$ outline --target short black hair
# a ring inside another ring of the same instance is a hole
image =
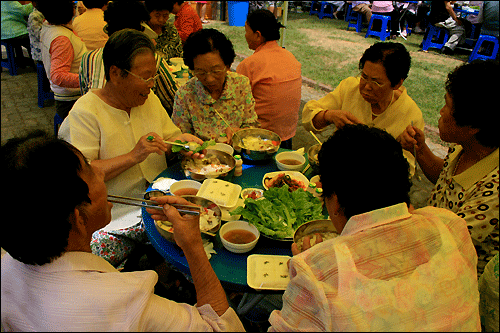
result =
[[[346,218],[400,203],[410,204],[409,192],[412,184],[409,171],[409,165],[403,154],[401,146],[393,137],[384,130],[362,124],[357,125],[346,125],[336,131],[332,135],[322,146],[318,155],[320,179],[323,189],[323,197],[329,197],[336,193],[340,205],[344,210]]]
[[[115,32],[127,28],[134,29],[140,31],[144,31],[144,28],[141,23],[150,21],[150,16],[144,4],[140,1],[122,0],[116,0],[110,2],[104,12],[104,20],[107,24],[105,27],[105,32],[110,36]]]
[[[411,58],[410,54],[403,44],[394,42],[377,42],[365,50],[359,62],[359,69],[363,70],[366,60],[375,63],[381,63],[385,69],[387,76],[391,83],[392,88],[400,82],[401,79],[405,80],[408,76],[411,65]]]
[[[110,81],[110,75],[109,75],[111,66],[114,65],[121,69],[124,77],[129,74],[123,70],[130,70],[133,60],[138,54],[149,51],[154,54],[155,50],[154,45],[149,37],[144,33],[134,29],[122,29],[112,34],[106,43],[103,50],[103,62],[106,80]]]
[[[215,29],[203,29],[191,34],[187,39],[184,45],[183,54],[184,63],[192,70],[194,70],[194,60],[197,56],[216,51],[218,51],[224,63],[228,67],[230,67],[234,60],[236,55],[231,41],[221,32]]]
[[[3,203],[8,210],[2,232],[2,247],[14,258],[26,264],[35,265],[42,265],[50,262],[63,254],[68,245],[68,240],[75,208],[82,208],[91,202],[89,198],[89,189],[86,182],[80,176],[83,166],[79,157],[84,157],[75,147],[65,141],[52,137],[41,131],[35,131],[23,137],[11,139],[1,147],[2,165],[2,183],[10,192]]]
[[[101,9],[103,7],[108,3],[108,0],[83,0],[82,2],[84,6],[88,9],[97,8]]]
[[[43,15],[48,22],[53,25],[61,25],[66,24],[72,21],[74,14],[75,7],[73,1],[63,0],[39,0],[36,7]]]
[[[159,11],[166,10],[170,12],[172,12],[174,3],[173,1],[157,0],[145,0],[144,3],[149,13],[150,13],[155,10]]]
[[[498,80],[500,76],[499,61],[495,60],[476,60],[469,63],[465,63],[457,67],[448,74],[445,87],[453,102],[453,116],[458,126],[469,126],[473,128],[479,129],[479,131],[475,136],[479,143],[486,147],[499,148],[498,121],[498,108],[497,104],[500,87]]]
[[[285,27],[280,23],[278,22],[273,13],[266,9],[258,9],[248,14],[246,22],[252,30],[254,32],[260,31],[261,35],[264,37],[265,41],[271,41],[280,39],[280,28]]]

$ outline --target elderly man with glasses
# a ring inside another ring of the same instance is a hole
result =
[[[305,104],[302,114],[302,122],[306,129],[318,132],[326,129],[330,124],[334,124],[336,128],[340,128],[347,124],[365,124],[386,130],[391,135],[398,140],[407,126],[412,124],[423,131],[424,121],[420,109],[408,94],[403,82],[407,78],[411,63],[410,54],[402,44],[390,42],[379,42],[369,47],[364,53],[359,62],[360,73],[355,77],[350,77],[342,81],[335,90],[318,100],[312,100]],[[404,155],[409,162],[411,175],[415,173],[415,157],[408,151],[403,151]]]

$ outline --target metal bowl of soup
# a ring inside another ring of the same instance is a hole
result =
[[[236,154],[240,154],[242,158],[248,161],[263,161],[271,159],[276,154],[281,144],[281,139],[279,135],[274,132],[268,130],[257,128],[250,128],[246,129],[243,129],[236,132],[232,139],[234,149]]]
[[[200,230],[206,231],[211,233],[215,233],[219,230],[221,226],[221,222],[222,212],[219,206],[210,200],[195,196],[191,195],[183,195],[182,197],[188,201],[192,203],[200,206],[206,209],[200,216]],[[166,221],[156,221],[155,219],[154,223],[157,230],[165,239],[169,241],[174,242],[173,226],[170,222]]]
[[[223,178],[229,175],[236,165],[236,161],[233,156],[223,151],[207,148],[205,156],[203,159],[195,159],[191,157],[186,157],[181,161],[181,166],[186,175],[197,181],[201,181],[208,178]]]

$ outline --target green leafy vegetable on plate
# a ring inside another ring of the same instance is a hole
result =
[[[293,237],[294,232],[300,225],[311,220],[322,219],[326,218],[323,214],[322,203],[310,193],[300,188],[292,192],[288,192],[289,185],[284,185],[278,188],[273,187],[268,190],[264,191],[263,197],[258,199],[246,198],[244,202],[245,206],[241,206],[230,212],[231,215],[241,215],[242,219],[256,226],[259,231],[265,235],[275,238],[283,239]]]
[[[193,153],[198,153],[202,151],[208,147],[209,146],[214,145],[216,144],[215,140],[211,139],[213,140],[206,141],[201,145],[198,144],[194,142],[190,142],[178,140],[174,141],[174,142],[185,145],[189,145],[190,148],[189,151],[193,151]],[[182,150],[187,150],[187,149],[181,146],[177,146],[173,145],[172,148],[172,153],[176,153]]]

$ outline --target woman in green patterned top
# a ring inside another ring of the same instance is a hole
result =
[[[168,1],[154,0],[147,0],[145,4],[150,16],[150,20],[147,22],[151,29],[155,31],[158,35],[156,39],[156,52],[163,56],[167,60],[174,57],[182,57],[183,53],[182,42],[177,30],[172,22],[168,21],[174,3]]]

